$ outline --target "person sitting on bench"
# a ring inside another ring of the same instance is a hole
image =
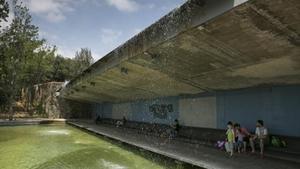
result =
[[[125,125],[127,121],[126,117],[124,115],[122,121],[123,121],[123,125]]]
[[[125,125],[125,124],[127,121],[126,117],[124,115],[121,122],[121,120],[118,120],[116,123],[116,127],[119,127]]]
[[[169,127],[165,132],[165,134],[161,134],[161,136],[162,136],[166,135],[167,137],[167,139],[161,143],[161,145],[165,145],[168,142],[173,139],[177,136],[179,131],[181,127],[178,120],[176,119],[175,119],[173,124],[170,125],[170,129]]]
[[[171,125],[172,129],[173,129],[171,133],[170,138],[172,138],[176,137],[180,129],[179,121],[176,119],[175,119],[173,124]]]
[[[98,115],[95,121],[96,124],[99,124],[101,122],[101,118],[100,115]]]
[[[248,142],[249,144],[249,139],[251,135],[246,128],[242,127],[241,127],[239,123],[235,123],[234,126],[235,135],[236,139],[235,142],[236,140],[236,147],[239,153],[240,151],[240,149],[243,148],[242,151],[242,152],[246,152],[247,144]]]
[[[252,149],[252,153],[255,153],[255,141],[259,141],[260,151],[261,157],[263,157],[264,153],[264,146],[265,144],[268,140],[268,132],[267,128],[264,127],[264,123],[263,120],[258,120],[256,124],[255,136],[254,134],[250,139],[250,145]]]

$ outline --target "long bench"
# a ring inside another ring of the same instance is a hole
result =
[[[182,126],[179,133],[178,134],[179,138],[183,138],[188,140],[191,142],[200,143],[211,146],[219,140],[223,140],[226,138],[225,135],[225,130],[220,129],[202,128],[196,127],[192,127]]]
[[[178,135],[175,139],[179,141],[186,142],[197,145],[201,145],[212,146],[219,140],[223,140],[226,138],[225,134],[225,130],[219,129],[204,128],[194,127],[182,126],[179,131]],[[277,136],[287,142],[287,148],[279,148],[268,146],[266,148],[266,156],[294,162],[300,163],[300,138],[295,137],[281,136]],[[172,128],[168,125],[164,124],[151,123],[128,121],[123,125],[119,128],[126,129],[130,129],[129,131],[145,135],[149,135],[159,137],[163,137],[168,138],[169,132]],[[123,120],[107,119],[101,119],[101,125],[116,126],[117,121],[121,121]]]
[[[150,123],[140,122],[130,121],[126,121],[126,123],[119,127],[135,130],[138,134],[139,133],[147,135],[153,135],[159,137],[166,137],[166,133],[172,128],[169,126],[164,124]],[[100,123],[103,124],[117,126],[117,121],[121,121],[123,120],[107,119],[101,119]]]
[[[204,128],[194,127],[182,126],[179,131],[178,135],[175,139],[186,142],[197,144],[202,144],[212,146],[219,140],[223,140],[226,138],[225,134],[225,130],[219,129]],[[140,133],[146,135],[150,135],[160,137],[168,137],[169,130],[173,130],[169,125],[163,124],[151,123],[128,121],[120,127],[127,129],[126,128],[130,129],[134,132]],[[281,136],[277,136],[287,142],[288,146],[287,148],[278,148],[269,146],[265,149],[273,154],[277,154],[284,153],[289,155],[294,156],[300,157],[300,138],[295,137]],[[117,121],[121,121],[123,120],[107,119],[101,119],[101,124],[111,125],[116,126]]]
[[[181,126],[180,130],[176,139],[182,140],[182,141],[194,143],[201,144],[213,145],[217,140],[223,140],[225,137],[225,130],[216,129],[204,128],[191,127]],[[150,123],[140,122],[130,121],[126,121],[126,123],[120,127],[125,128],[126,128],[134,130],[138,133],[160,137],[168,137],[170,132],[173,129],[168,125],[164,124]],[[101,124],[111,125],[116,126],[117,122],[117,121],[121,121],[123,120],[107,119],[101,119]]]

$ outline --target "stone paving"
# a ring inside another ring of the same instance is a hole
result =
[[[177,140],[170,140],[147,135],[139,134],[134,131],[134,130],[122,128],[118,128],[113,126],[101,125],[97,125],[92,122],[86,121],[73,121],[67,123],[89,131],[94,133],[114,139],[156,153],[181,161],[185,162],[201,167],[205,168],[220,169],[263,169],[300,169],[300,163],[293,162],[267,157],[261,159],[258,154],[238,154],[236,153],[233,157],[229,157],[225,152],[209,147],[201,145],[197,145],[186,143],[181,142]]]

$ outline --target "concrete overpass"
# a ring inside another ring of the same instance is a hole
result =
[[[299,112],[300,96],[300,37],[300,0],[229,0],[225,1],[217,0],[189,0],[179,8],[174,10],[167,15],[102,58],[69,83],[61,93],[61,97],[73,100],[99,104],[94,110],[108,118],[120,118],[125,114],[129,120],[164,123],[168,123],[177,117],[185,125],[199,127],[224,128],[227,120],[234,120],[244,123],[246,127],[250,127],[254,124],[256,119],[265,119],[274,133],[295,136],[300,136],[300,127],[295,119],[300,118]],[[148,107],[155,103],[166,103],[174,106],[174,111],[164,119],[156,118]],[[250,89],[250,90],[239,92],[239,89]],[[202,97],[203,93],[210,97]],[[295,123],[294,127],[287,125]],[[284,86],[278,89],[277,86]]]
[[[263,85],[300,84],[300,50],[299,46],[300,42],[299,35],[300,31],[299,12],[300,4],[299,0],[251,0],[245,3],[241,1],[197,0],[191,0],[173,11],[98,61],[70,83],[63,93],[63,97],[77,100],[97,102],[116,102],[167,96],[173,96],[232,89],[244,88]]]

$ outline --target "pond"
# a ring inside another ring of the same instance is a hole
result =
[[[195,168],[186,164],[180,163],[174,161],[145,151],[141,151],[133,147],[129,146],[104,138],[98,137],[75,128],[66,124],[53,125],[34,125],[26,126],[0,127],[0,168],[3,169],[173,169],[180,169]]]

